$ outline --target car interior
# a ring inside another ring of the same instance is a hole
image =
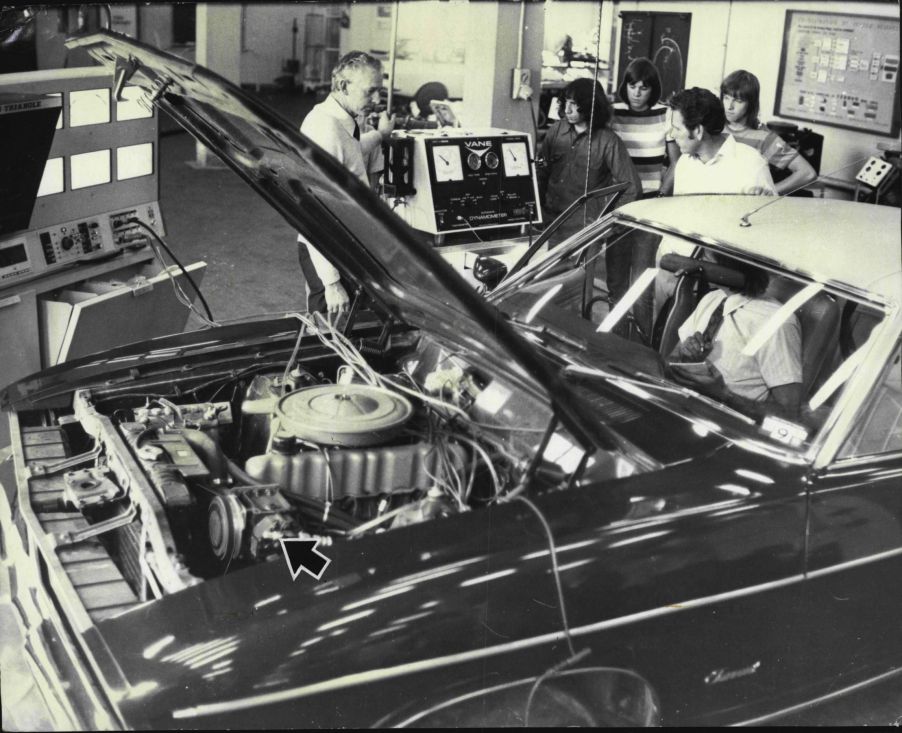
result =
[[[530,293],[532,299],[557,287],[555,294],[539,316],[544,321],[553,309],[559,322],[564,312],[569,313],[570,329],[574,328],[573,313],[578,313],[591,329],[611,332],[655,352],[665,360],[679,342],[678,329],[694,310],[704,295],[714,288],[741,289],[746,281],[741,267],[730,267],[731,258],[718,253],[716,262],[704,247],[694,247],[686,241],[623,225],[615,225],[595,241],[586,243],[561,259],[550,257],[543,264],[537,260],[533,281],[520,288],[520,296]],[[841,297],[825,288],[770,271],[766,294],[784,305],[792,299],[797,307],[779,314],[781,321],[793,314],[799,319],[802,335],[803,399],[806,403],[818,394],[837,369],[865,343],[874,327],[882,320],[883,314],[874,307]],[[633,287],[622,299],[624,313],[619,316],[611,307],[604,278],[603,259],[606,249],[633,246],[640,239],[651,237],[659,248],[658,272],[654,279],[645,278],[645,286],[636,283],[642,278],[642,272],[632,272]],[[804,421],[812,428],[819,427],[838,393],[840,382],[828,385]],[[651,288],[655,290],[654,317],[650,333],[644,333],[635,314],[640,294]],[[771,333],[779,323],[769,324]],[[507,302],[521,299],[508,297]]]

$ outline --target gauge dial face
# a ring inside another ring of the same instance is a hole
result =
[[[455,145],[444,145],[432,147],[432,152],[436,178],[436,182],[455,181],[459,181],[463,180],[463,173],[459,146]]]
[[[467,157],[467,164],[470,169],[474,171],[479,170],[480,166],[481,168],[482,159],[477,153],[471,152]]]
[[[499,162],[499,157],[494,151],[490,151],[486,153],[484,161],[487,168],[494,170],[498,168]]]
[[[502,150],[505,174],[510,177],[513,176],[528,176],[530,173],[526,142],[511,142],[502,144]]]

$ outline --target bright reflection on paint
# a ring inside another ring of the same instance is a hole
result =
[[[670,534],[672,530],[663,530],[665,531],[652,532],[618,541],[609,544],[607,548],[615,548],[638,543],[664,536]]]
[[[159,688],[160,685],[157,681],[147,680],[129,686],[129,687],[125,695],[126,698],[132,700],[143,697]]]
[[[321,636],[317,636],[309,639],[300,644],[300,647],[305,648],[313,645],[323,640],[325,637]]]
[[[329,630],[352,622],[366,617],[374,613],[376,609],[370,609],[349,615],[321,625],[315,630],[321,632]]]
[[[255,610],[263,607],[277,601],[281,599],[281,594],[277,594],[270,597],[259,601],[256,603],[254,605]]]
[[[459,584],[459,587],[466,587],[483,583],[511,575],[517,572],[516,569],[511,568],[499,571],[467,580],[463,581]]]
[[[559,546],[555,548],[557,555],[564,552],[589,546],[595,544],[600,540],[597,539],[592,539]],[[527,554],[522,556],[520,560],[527,560],[546,557],[550,555],[550,549],[545,549],[543,550]]]
[[[167,635],[145,648],[142,656],[146,659],[151,659],[157,656],[159,652],[175,640],[175,635]]]
[[[751,490],[741,485],[727,483],[718,485],[716,488],[740,496],[746,497],[751,495]]]
[[[407,624],[398,624],[379,629],[368,634],[368,637],[376,637],[388,634],[399,631],[403,628],[406,628]]]
[[[740,468],[735,470],[735,473],[740,476],[761,483],[770,485],[775,483],[773,479],[768,476],[749,470]]]
[[[202,678],[207,679],[211,679],[222,675],[227,674],[232,671],[230,667],[226,669],[222,669],[209,672],[202,675]]]
[[[399,618],[391,622],[395,626],[403,624],[405,625],[410,622],[433,615],[431,610]]]
[[[404,586],[409,584],[422,582],[453,573],[459,572],[464,566],[483,561],[486,557],[484,555],[451,563],[428,570],[415,573],[392,580],[390,586]]]
[[[198,669],[233,653],[240,646],[236,636],[233,636],[193,645],[178,652],[163,657],[162,661],[172,662],[181,664],[191,669]]]
[[[717,432],[721,429],[719,425],[704,419],[694,418],[691,420],[692,424],[692,428],[695,433],[701,437],[706,437],[713,432]]]
[[[441,603],[437,600],[433,600],[425,602],[418,607],[422,609],[426,609],[433,608]]]
[[[529,310],[524,319],[525,323],[531,323],[535,317],[556,294],[560,291],[563,286],[563,282],[558,284],[549,289]]]
[[[384,599],[407,592],[414,589],[414,585],[406,585],[383,591],[362,600],[347,604],[342,607],[341,611],[346,612],[365,605],[378,602]]]
[[[564,572],[570,569],[577,568],[593,562],[597,559],[595,558],[588,558],[579,560],[558,566],[558,572]],[[549,573],[553,572],[553,568],[548,568],[545,573]]]

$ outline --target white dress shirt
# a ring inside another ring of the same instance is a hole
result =
[[[361,132],[359,141],[353,137],[355,120],[330,94],[324,101],[313,107],[303,121],[299,131],[332,155],[363,182],[369,186],[368,173],[382,171],[381,148],[382,134],[361,120],[357,120]],[[299,234],[298,240],[307,244],[312,263],[324,285],[332,285],[340,280],[339,272],[312,244]]]
[[[674,183],[674,195],[699,194],[733,194],[776,195],[767,162],[756,150],[747,145],[740,144],[729,134],[716,154],[706,162],[694,155],[681,155],[676,164]]]
[[[726,298],[723,311],[724,319],[713,340],[713,347],[707,358],[721,373],[729,390],[745,398],[758,401],[766,399],[771,388],[783,385],[802,382],[801,345],[801,326],[795,314],[789,317],[753,356],[745,356],[742,351],[749,340],[782,305],[777,301],[763,296],[753,298],[740,294],[727,295],[721,290],[713,290],[703,297],[694,311],[678,330],[680,340],[684,341],[696,332],[703,332],[719,303]]]

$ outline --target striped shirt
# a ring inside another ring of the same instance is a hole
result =
[[[794,159],[798,156],[798,152],[778,135],[763,125],[757,129],[746,128],[740,131],[729,129],[729,133],[739,142],[755,148],[770,165],[780,170],[785,170]]]
[[[625,144],[631,158],[639,173],[645,195],[660,190],[666,151],[666,135],[669,127],[667,116],[669,109],[665,105],[657,104],[649,109],[640,112],[632,111],[625,102],[617,102],[613,104],[614,114],[610,127],[618,134]]]

